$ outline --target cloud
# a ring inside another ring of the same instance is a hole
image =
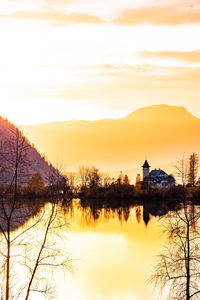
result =
[[[71,13],[67,14],[59,12],[49,12],[29,11],[19,11],[21,12],[17,12],[7,15],[1,15],[0,17],[3,18],[9,18],[24,19],[33,20],[48,21],[53,22],[58,24],[69,23],[94,23],[98,24],[102,22],[102,20],[96,16],[84,13]]]
[[[158,52],[144,51],[140,52],[140,55],[146,58],[152,58],[165,59],[169,59],[181,61],[195,63],[200,63],[200,50],[197,50],[189,52],[179,51],[156,51]]]
[[[95,67],[100,70],[98,74],[102,79],[107,78],[106,84],[107,83],[111,82],[117,86],[120,85],[126,86],[135,89],[139,89],[143,90],[143,88],[147,87],[151,88],[151,86],[158,87],[166,88],[168,87],[177,89],[181,88],[183,90],[187,88],[194,88],[200,91],[199,84],[200,72],[200,68],[190,67],[165,67],[146,64],[142,64],[140,65],[121,65],[115,66],[109,65],[107,68],[106,65],[100,66]]]
[[[177,0],[175,4],[168,0],[168,4],[165,0],[162,5],[161,2],[156,3],[156,0],[154,0],[154,6],[142,6],[121,10],[121,13],[114,19],[110,22],[119,25],[139,25],[143,24],[164,25],[170,25],[172,26],[182,24],[200,24],[200,1],[196,0],[193,4],[192,0],[188,5],[188,1],[182,0]],[[90,10],[84,10],[84,12],[80,12],[64,13],[62,9],[64,4],[69,5],[73,7],[73,1],[55,0],[48,0],[41,10],[34,8],[19,10],[16,12],[2,15],[1,13],[0,18],[6,18],[29,19],[45,21],[48,21],[60,24],[67,23],[103,23],[102,19],[96,15],[98,13],[89,13]],[[114,12],[114,6],[113,9]]]
[[[191,24],[200,24],[200,6],[184,5],[180,5],[180,2],[179,5],[167,5],[163,6],[159,5],[153,6],[141,7],[130,9],[124,9],[121,13],[113,22],[119,25],[138,25],[143,24],[164,25],[168,25]]]

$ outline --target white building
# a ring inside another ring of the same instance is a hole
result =
[[[163,189],[170,188],[174,187],[175,183],[175,181],[174,177],[169,175],[162,170],[160,169],[155,169],[151,171],[150,172],[150,167],[146,159],[143,166],[142,165],[143,171],[143,186],[144,188],[159,189]]]

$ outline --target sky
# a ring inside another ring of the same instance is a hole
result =
[[[29,124],[76,119],[94,120],[105,118],[120,118],[140,107],[156,104],[164,104],[184,106],[196,116],[200,117],[200,0],[33,0],[0,0],[0,35],[1,39],[0,54],[0,115],[18,124]]]

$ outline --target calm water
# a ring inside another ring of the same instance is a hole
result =
[[[99,300],[103,299],[108,300],[152,300],[161,299],[157,292],[147,282],[148,278],[153,271],[153,266],[155,262],[155,257],[161,249],[165,241],[161,233],[161,224],[158,217],[151,216],[147,226],[143,219],[143,206],[136,208],[132,208],[128,219],[116,213],[101,213],[98,219],[95,222],[89,210],[85,212],[77,208],[73,211],[73,216],[68,215],[69,229],[67,233],[68,239],[66,247],[69,251],[71,256],[75,259],[73,262],[74,270],[74,274],[68,274],[64,279],[61,275],[56,279],[57,293],[57,299],[84,300]],[[145,221],[148,222],[148,216],[144,215]]]
[[[55,269],[52,273],[42,270],[40,276],[48,279],[49,283],[53,281],[56,287],[56,294],[55,299],[62,300],[122,300],[161,300],[162,298],[154,288],[147,283],[148,277],[152,274],[156,256],[160,251],[165,243],[162,233],[162,223],[158,217],[148,214],[147,208],[139,207],[135,207],[124,211],[120,209],[114,212],[105,210],[91,213],[91,209],[83,210],[75,201],[74,209],[66,212],[64,216],[68,224],[67,228],[62,228],[61,233],[61,238],[55,239],[57,248],[64,249],[72,260],[73,272],[59,272]],[[39,223],[39,227],[34,228],[33,234],[37,238],[33,238],[29,233],[28,240],[30,242],[27,258],[36,258],[38,251],[36,251],[37,239],[44,236],[44,228]],[[28,277],[28,273],[22,276],[20,275],[25,273],[20,260],[18,265],[14,263],[14,272],[20,276],[16,286]],[[23,226],[29,226],[34,219],[27,221],[25,217],[25,225],[24,225],[12,233],[14,237],[23,231]],[[27,206],[22,205],[24,216],[28,216],[28,211],[33,209],[33,205]],[[29,299],[44,299],[41,295],[36,293]],[[35,201],[36,211],[34,214],[38,214],[38,207]],[[20,247],[15,247],[18,249],[21,259],[22,257]],[[21,214],[20,210],[16,210],[16,212]],[[48,213],[48,204],[46,208]],[[160,210],[159,214],[163,214]]]

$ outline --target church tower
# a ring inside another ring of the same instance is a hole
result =
[[[142,165],[143,169],[143,180],[149,175],[150,167],[146,159],[143,166]]]

